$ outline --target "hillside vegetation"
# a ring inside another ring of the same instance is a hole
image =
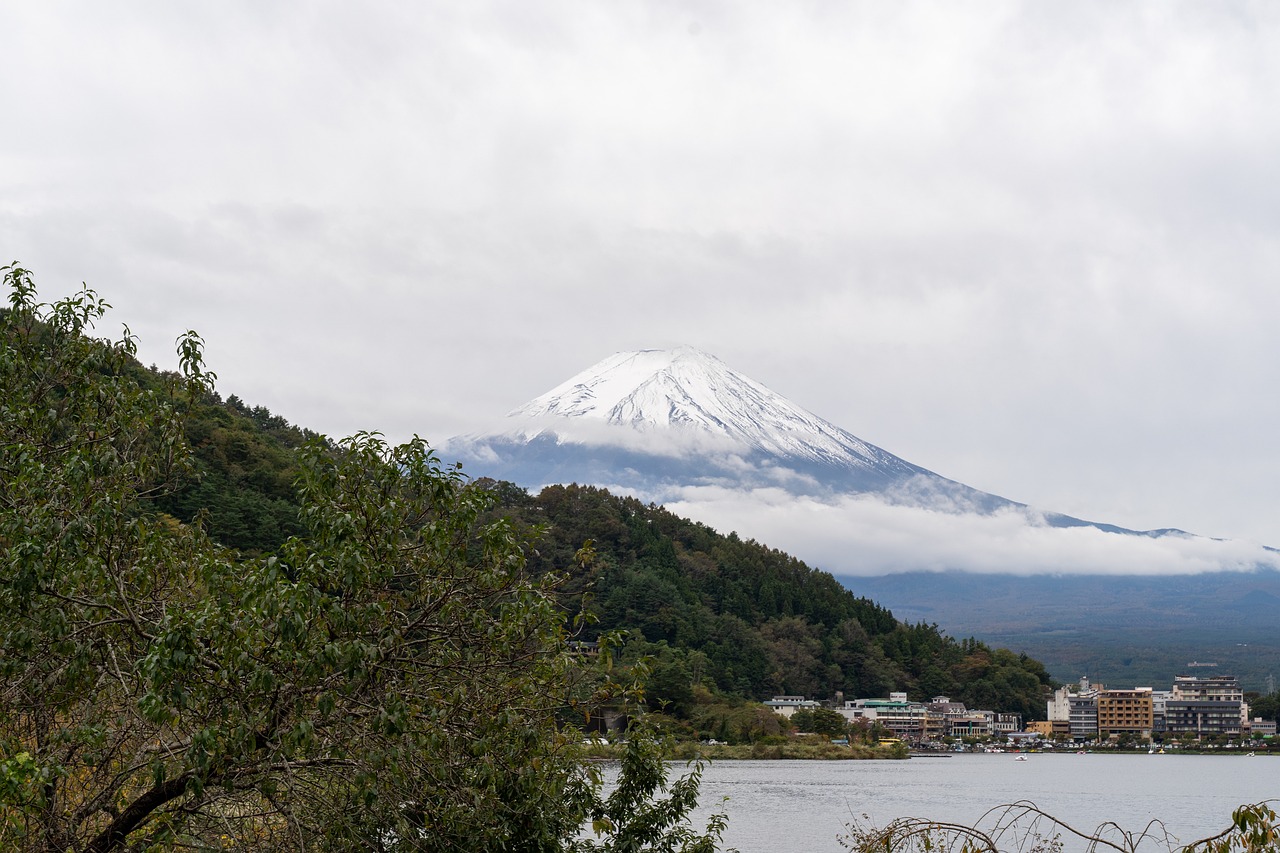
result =
[[[574,565],[573,555],[586,539],[593,542],[595,561],[570,576],[574,589],[591,593],[597,630],[632,629],[644,637],[643,650],[657,657],[654,688],[677,708],[691,700],[685,684],[709,681],[722,692],[759,699],[778,694],[797,694],[826,699],[841,693],[847,698],[883,696],[902,689],[914,699],[946,695],[975,707],[1019,712],[1032,719],[1044,718],[1044,688],[1052,682],[1043,666],[1028,657],[971,640],[958,641],[943,634],[934,624],[899,622],[888,609],[843,587],[834,577],[776,549],[681,518],[660,507],[584,485],[552,486],[534,497],[509,484],[494,484],[513,518],[546,528],[530,564],[548,569]]]
[[[778,550],[680,518],[662,508],[587,486],[554,486],[533,496],[511,483],[484,483],[499,499],[499,511],[541,532],[528,560],[533,570],[571,572],[563,601],[576,611],[585,592],[597,621],[587,629],[584,640],[610,630],[630,630],[636,638],[627,653],[655,657],[648,695],[678,715],[692,704],[695,686],[704,682],[720,693],[758,701],[780,693],[818,698],[884,696],[903,689],[915,700],[943,694],[975,707],[1019,712],[1031,720],[1043,717],[1048,673],[1036,660],[972,640],[956,641],[929,623],[903,624],[887,609],[846,589],[832,576]],[[261,406],[249,407],[237,398],[209,394],[193,407],[186,427],[197,469],[176,491],[156,499],[159,508],[186,522],[203,513],[204,527],[216,542],[249,553],[268,553],[300,528],[292,481],[298,472],[296,451],[314,433],[294,426]],[[595,559],[582,567],[574,557],[591,540]]]

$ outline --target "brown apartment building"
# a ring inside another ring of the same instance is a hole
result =
[[[1153,712],[1152,691],[1150,687],[1127,690],[1102,690],[1097,697],[1098,731],[1099,737],[1103,738],[1128,732],[1140,738],[1149,738],[1153,727]]]

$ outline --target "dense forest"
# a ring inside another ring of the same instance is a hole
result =
[[[298,472],[296,452],[313,433],[294,427],[262,406],[250,408],[233,394],[225,402],[212,393],[196,410],[188,422],[187,435],[196,460],[198,474],[185,482],[181,489],[156,498],[159,509],[187,522],[203,511],[205,528],[222,544],[250,554],[268,552],[301,531],[294,482]]]
[[[1022,713],[1027,719],[1043,718],[1049,675],[1036,660],[972,640],[954,641],[932,624],[902,624],[886,609],[847,590],[830,575],[775,549],[683,519],[659,507],[588,486],[554,486],[534,496],[511,483],[488,482],[503,512],[528,528],[541,528],[529,565],[540,571],[570,572],[563,601],[572,613],[585,601],[597,620],[586,629],[584,640],[613,629],[633,632],[630,655],[648,654],[655,660],[649,695],[677,712],[692,699],[692,685],[704,683],[723,694],[761,701],[775,694],[798,694],[821,699],[887,696],[891,690],[904,690],[915,700],[944,694],[974,707]],[[186,425],[197,468],[179,489],[155,499],[159,508],[185,522],[202,515],[205,529],[221,544],[252,554],[269,552],[300,529],[292,480],[297,476],[296,450],[314,433],[298,428],[261,406],[250,407],[237,398],[209,394],[190,414]],[[574,557],[585,542],[591,541],[595,559],[581,567]]]
[[[913,700],[945,695],[975,707],[1022,713],[1030,719],[1044,718],[1044,690],[1051,678],[1036,660],[971,640],[956,641],[929,624],[902,624],[885,608],[846,589],[830,575],[776,549],[678,517],[664,509],[589,486],[552,486],[533,497],[509,484],[495,484],[510,515],[546,527],[531,564],[550,570],[574,566],[574,551],[590,539],[596,554],[591,566],[572,575],[572,592],[589,592],[598,630],[632,629],[643,637],[645,650],[660,660],[654,676],[674,691],[684,683],[709,681],[722,692],[760,700],[776,694],[797,694],[819,699],[887,696],[890,691],[905,690]],[[666,697],[678,705],[686,696],[681,692]]]

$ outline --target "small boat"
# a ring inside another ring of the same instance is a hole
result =
[[[1022,753],[1015,757],[1015,761],[1027,761],[1028,757]]]

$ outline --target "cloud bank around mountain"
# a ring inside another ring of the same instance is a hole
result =
[[[878,575],[898,572],[952,570],[1023,575],[1044,574],[1181,575],[1227,570],[1249,571],[1259,566],[1280,568],[1279,555],[1255,543],[1174,533],[1159,537],[1110,533],[1093,527],[1051,527],[1035,509],[1010,507],[986,515],[895,503],[870,495],[848,495],[830,499],[800,496],[781,489],[759,488],[744,490],[712,486],[679,488],[665,504],[669,510],[724,532],[732,531],[785,551],[814,566],[838,575]]]

